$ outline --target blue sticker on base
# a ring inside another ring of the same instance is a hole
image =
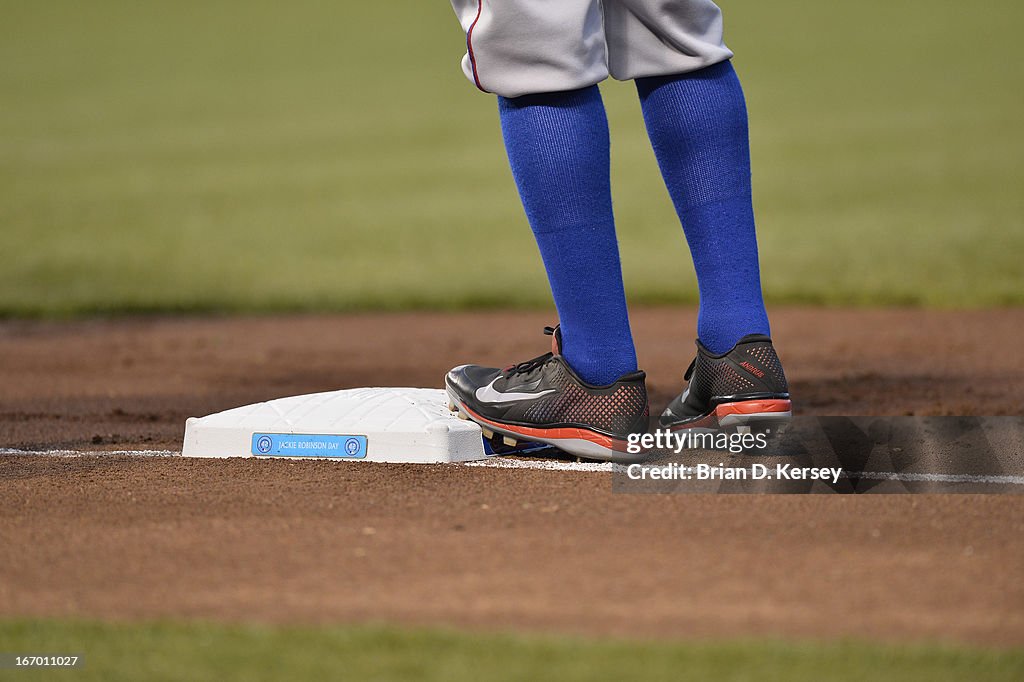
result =
[[[310,457],[352,459],[364,459],[367,454],[367,437],[358,435],[279,434],[261,433],[252,434],[251,454],[259,456]]]

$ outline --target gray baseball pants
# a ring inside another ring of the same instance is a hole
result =
[[[709,0],[452,0],[452,5],[467,35],[467,52],[462,61],[463,72],[479,89],[506,97],[580,89],[605,80],[609,75],[619,80],[686,73],[732,58],[732,53],[723,43],[722,14],[718,6]]]

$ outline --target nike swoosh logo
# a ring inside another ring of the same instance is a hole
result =
[[[501,392],[496,390],[493,385],[497,379],[496,378],[486,386],[478,388],[475,394],[477,400],[487,403],[498,404],[533,399],[552,393],[556,392],[556,389],[551,389],[538,393],[516,392]]]

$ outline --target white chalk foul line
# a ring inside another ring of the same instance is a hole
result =
[[[559,460],[528,460],[505,457],[493,457],[488,459],[460,463],[461,466],[498,468],[585,472],[599,472],[610,473],[620,470],[625,472],[625,466],[604,462],[571,462]]]
[[[920,473],[880,472],[867,471],[849,473],[843,472],[842,477],[850,479],[863,479],[905,482],[970,483],[1001,485],[1024,485],[1024,476]],[[626,473],[627,465],[599,462],[568,462],[556,460],[549,461],[503,458],[490,459],[464,463],[464,466],[587,472]]]
[[[101,455],[119,455],[149,457],[172,457],[181,455],[181,451],[161,450],[105,450],[87,451],[65,450],[25,450],[9,448],[0,448],[0,455],[48,456],[55,457],[77,457]]]
[[[889,480],[905,482],[926,482],[965,483],[1002,484],[1024,485],[1024,476],[1002,475],[943,474],[929,473],[905,473],[871,472],[864,471],[851,474],[843,474],[845,478],[880,480]]]
[[[602,462],[571,462],[559,460],[538,460],[503,457],[493,457],[488,459],[460,463],[455,466],[597,473],[626,473],[627,465]],[[903,482],[929,482],[959,484],[1024,485],[1024,476],[1010,475],[992,475],[882,472],[865,471],[851,473],[843,472],[842,477],[850,479],[864,479]],[[181,457],[181,451],[165,450],[107,450],[87,451],[65,450],[25,450],[9,448],[0,448],[0,455],[44,456],[73,458],[86,456],[107,455],[150,457]]]

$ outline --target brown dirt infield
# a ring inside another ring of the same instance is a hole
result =
[[[271,461],[196,461],[97,454],[83,457],[0,456],[0,616],[135,618],[188,617],[276,622],[388,622],[663,637],[761,635],[953,640],[1003,646],[1024,644],[1024,501],[1020,496],[614,496],[606,474],[475,468]],[[469,360],[505,364],[544,352],[543,313],[419,314],[0,323],[0,446],[28,449],[177,449],[185,418],[282,395],[365,385],[438,385],[447,367]],[[802,414],[1020,414],[1024,399],[1024,354],[991,351],[1015,347],[1024,327],[1024,310],[950,312],[783,309],[774,312],[775,335]],[[676,391],[691,352],[692,310],[647,309],[633,316],[642,364],[649,371],[655,409]]]

